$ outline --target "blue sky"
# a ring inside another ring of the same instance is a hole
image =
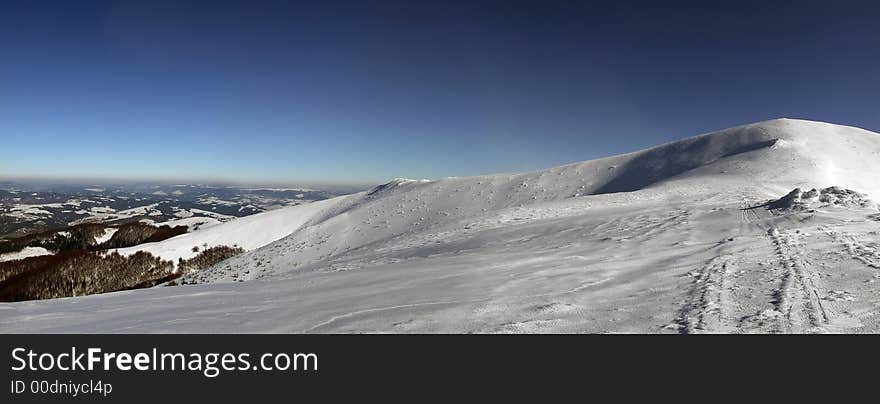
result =
[[[806,118],[879,130],[878,95],[880,91],[880,30],[876,26],[878,7],[869,2],[732,2],[725,6],[688,2],[522,2],[518,1],[426,2],[254,2],[14,1],[0,2],[0,177],[30,176],[75,178],[204,179],[269,183],[378,183],[394,177],[439,177],[530,170],[626,152],[730,126],[779,117]]]

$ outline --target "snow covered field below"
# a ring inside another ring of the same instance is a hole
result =
[[[865,193],[876,200],[880,192],[880,136],[863,130],[808,121],[776,120],[726,130],[638,152],[528,173],[424,181],[396,180],[371,191],[234,220],[148,246],[154,254],[175,256],[206,240],[226,243],[271,233],[247,247],[252,251],[186,277],[197,284],[43,301],[0,304],[0,332],[394,332],[513,333],[527,332],[656,333],[740,332],[745,333],[880,332],[880,218],[875,204],[853,203],[855,193],[828,191],[847,198],[817,198],[801,209],[776,209],[769,203],[798,189],[837,187]]]

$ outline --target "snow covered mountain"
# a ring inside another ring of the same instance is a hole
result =
[[[876,204],[840,202],[880,196],[880,135],[860,129],[817,122],[781,119],[733,128],[623,155],[577,163],[534,172],[436,180],[395,180],[369,191],[238,219],[140,248],[166,259],[186,258],[194,245],[242,245],[248,252],[209,269],[186,275],[185,282],[205,285],[157,288],[78,298],[43,301],[0,305],[0,332],[74,331],[151,332],[878,332],[880,260]],[[797,189],[817,191],[805,209],[775,209],[766,203]]]

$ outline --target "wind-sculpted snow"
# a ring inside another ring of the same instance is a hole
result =
[[[0,331],[211,332],[676,332],[878,332],[880,323],[872,314],[880,304],[877,288],[878,212],[876,207],[854,203],[829,203],[818,209],[767,209],[767,205],[795,189],[840,190],[826,193],[847,202],[856,192],[880,196],[880,136],[860,129],[798,120],[775,120],[730,129],[628,154],[527,173],[433,180],[396,180],[362,193],[305,206],[255,216],[251,225],[238,219],[156,244],[154,251],[180,255],[197,243],[239,241],[249,252],[187,276],[185,282],[204,284],[81,298],[72,306],[65,300],[0,306]]]
[[[837,187],[829,187],[824,189],[818,190],[814,188],[808,191],[803,191],[799,188],[796,188],[782,198],[770,201],[760,206],[772,211],[812,210],[824,207],[835,206],[867,208],[875,208],[877,205],[863,194],[850,190]]]
[[[651,149],[641,153],[621,166],[613,168],[614,172],[612,179],[595,191],[595,194],[636,191],[653,184],[716,161],[720,159],[769,148],[775,145],[779,139],[764,139],[766,133],[759,131],[747,131],[741,136],[703,136]]]

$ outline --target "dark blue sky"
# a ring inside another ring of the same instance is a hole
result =
[[[880,8],[870,2],[706,2],[544,2],[492,1],[450,2],[368,1],[322,2],[3,1],[0,12],[0,176],[101,177],[176,179],[219,179],[273,183],[312,182],[379,182],[394,177],[443,177],[535,169],[640,149],[675,139],[745,123],[779,117],[806,118],[880,130]]]

